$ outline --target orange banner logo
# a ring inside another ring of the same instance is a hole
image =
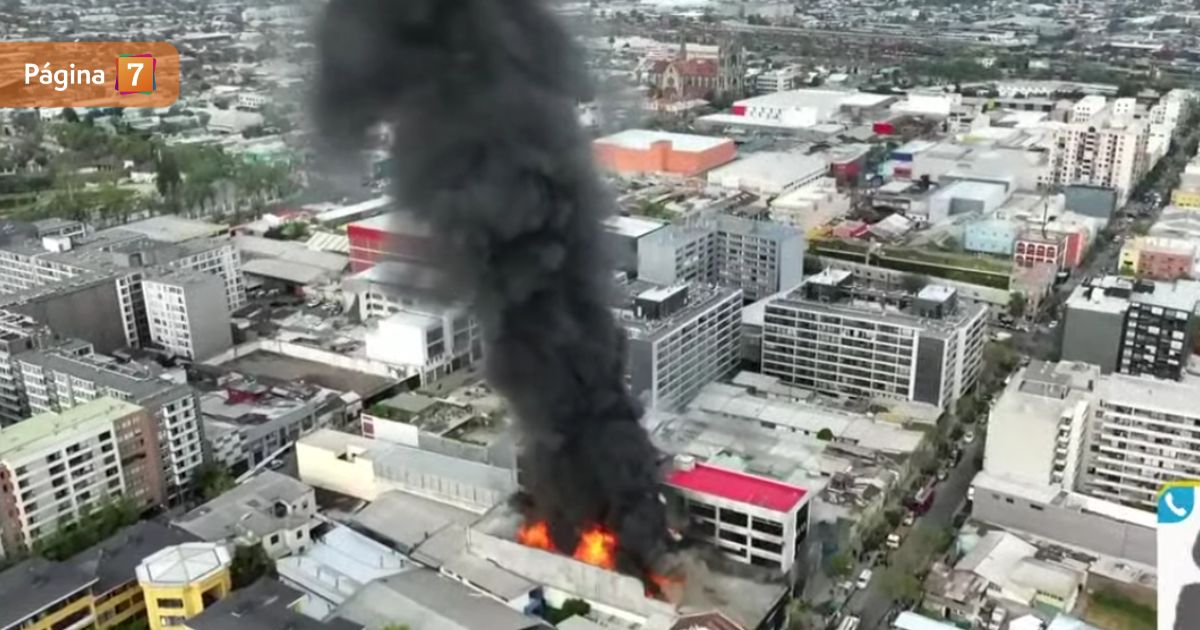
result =
[[[180,55],[172,44],[161,42],[0,42],[0,107],[13,108],[58,107],[167,107],[178,99],[180,91]]]

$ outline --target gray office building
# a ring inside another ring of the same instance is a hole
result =
[[[807,279],[800,287],[766,303],[762,343],[762,372],[803,388],[855,398],[877,397],[910,400],[948,408],[975,383],[982,359],[987,309],[983,305],[962,303],[955,289],[939,285],[929,285],[916,294],[857,281],[849,271],[828,270]]]
[[[1177,380],[1181,378],[1196,341],[1196,314],[1200,299],[1200,282],[1186,280],[1159,282],[1107,276],[1088,281],[1076,289],[1068,300],[1063,324],[1061,356],[1064,361],[1077,361],[1099,365],[1103,373],[1142,374]]]
[[[802,281],[805,244],[803,234],[795,227],[778,223],[725,215],[710,215],[702,218],[656,230],[640,240],[638,246],[638,279],[664,285],[684,283],[712,283],[736,287],[742,290],[745,301],[755,301],[798,285]]]
[[[637,283],[629,287],[629,302],[618,313],[629,336],[628,373],[631,390],[651,408],[669,410],[679,409],[693,399],[704,385],[730,374],[737,366],[740,359],[742,290],[734,288],[703,284],[664,286]]]

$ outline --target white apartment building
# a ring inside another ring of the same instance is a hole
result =
[[[620,322],[629,335],[628,374],[631,392],[643,398],[649,409],[677,410],[692,400],[704,385],[730,374],[740,362],[742,293],[739,289],[710,285],[694,284],[668,287],[653,287],[637,293],[629,310],[619,312]]]
[[[142,289],[151,342],[179,356],[193,360],[203,360],[226,350],[233,345],[229,310],[225,299],[225,288],[219,276],[211,273],[189,272],[174,272],[142,280]]]
[[[690,534],[713,545],[729,557],[741,563],[776,569],[783,573],[789,572],[798,559],[803,557],[809,528],[809,504],[812,496],[806,489],[766,478],[698,462],[691,456],[679,455],[664,483],[681,497],[686,506],[690,524]]]
[[[1070,123],[1075,124],[1089,123],[1103,111],[1108,105],[1107,98],[1100,95],[1088,95],[1081,99],[1072,107]]]
[[[1053,485],[1068,488],[1075,488],[1086,447],[1085,432],[1092,408],[1094,387],[1101,377],[1099,367],[1085,363],[1065,362],[1056,364],[1035,362],[1015,375],[993,405],[989,415],[988,433],[985,448],[985,467],[990,474],[1016,482],[1042,487]]]
[[[830,269],[807,279],[798,289],[772,299],[765,306],[762,345],[762,372],[798,387],[854,398],[882,397],[922,402],[943,408],[951,407],[974,383],[981,366],[987,309],[984,305],[960,303],[956,290],[940,285],[927,286],[915,296],[906,292],[882,289],[855,280],[849,271]]]
[[[222,278],[228,309],[231,313],[242,307],[246,301],[246,291],[240,252],[234,244],[214,241],[210,247],[201,248],[170,263],[168,265],[174,268],[216,274]]]
[[[789,91],[801,87],[804,82],[805,73],[801,67],[793,65],[782,68],[764,71],[755,78],[755,87],[758,92],[763,94]]]
[[[1054,136],[1051,142],[1046,172],[1039,179],[1039,184],[1050,186],[1055,185],[1088,184],[1116,189],[1122,204],[1147,170],[1147,146],[1149,135],[1145,121],[1137,120],[1121,123],[1104,124],[1093,119],[1093,122],[1061,125],[1054,127]]]
[[[145,408],[154,419],[158,430],[159,459],[167,494],[173,497],[191,484],[195,470],[203,461],[203,430],[199,416],[199,406],[195,391],[187,385],[164,379],[160,369],[135,363],[120,363],[111,358],[94,354],[90,345],[82,342],[69,342],[55,348],[24,353],[18,359],[22,385],[33,413],[63,412],[105,396],[138,404]]]
[[[37,347],[52,336],[51,331],[28,316],[8,311],[0,311],[0,426],[12,424],[24,419],[30,415],[19,367],[16,357],[22,353]]]
[[[482,357],[482,342],[481,331],[473,318],[463,308],[441,308],[430,305],[403,306],[381,317],[365,335],[366,354],[368,358],[402,368],[407,372],[420,374],[422,383],[429,382],[474,363]],[[370,312],[380,312],[379,305],[390,311],[392,306],[386,301],[364,304]]]
[[[662,285],[673,285],[683,283],[710,283],[741,288],[746,300],[757,300],[798,285],[802,279],[805,242],[803,233],[795,227],[769,221],[759,221],[728,215],[706,216],[690,223],[669,225],[651,233],[638,241],[638,279]]]
[[[126,457],[119,448],[123,436],[117,434],[124,419],[144,414],[139,406],[107,398],[60,414],[43,414],[0,430],[0,511],[0,540],[6,553],[25,551],[36,541],[56,531],[60,525],[101,504],[112,497],[123,496],[129,489],[123,468]]]
[[[1178,381],[1113,374],[1102,379],[1097,386],[1095,407],[1089,430],[1089,451],[1082,491],[1128,506],[1150,511],[1156,509],[1158,493],[1165,482],[1200,478],[1200,388],[1200,384],[1193,378]]]
[[[1033,363],[1016,374],[994,404],[989,417],[983,470],[973,479],[970,497],[973,518],[985,523],[1151,567],[1155,565],[1155,509],[1158,490],[1165,481],[1195,478],[1200,472],[1197,453],[1200,430],[1193,431],[1200,413],[1187,410],[1194,404],[1197,382],[1181,383],[1144,376],[1102,375],[1099,366],[1082,362]]]

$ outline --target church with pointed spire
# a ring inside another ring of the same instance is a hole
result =
[[[685,34],[681,39],[677,54],[672,58],[649,61],[642,79],[654,90],[656,98],[665,100],[712,99],[727,97],[737,98],[745,95],[745,49],[739,42],[732,40],[722,40],[716,47],[716,55],[690,53]],[[711,49],[712,45],[701,48]]]

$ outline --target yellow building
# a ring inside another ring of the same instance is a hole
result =
[[[1130,238],[1122,247],[1119,253],[1118,270],[1118,274],[1132,276],[1137,275],[1142,243],[1142,238]]]
[[[137,577],[143,593],[150,630],[182,629],[186,620],[202,612],[205,608],[222,599],[230,592],[232,585],[230,570],[231,558],[229,549],[224,544],[196,542],[168,547],[146,558],[137,568]]]
[[[17,565],[0,574],[0,628],[19,628],[23,630],[48,630],[71,627],[84,627],[94,619],[92,605],[93,600],[91,587],[96,581],[94,577],[69,564],[51,562],[41,558],[33,558]]]
[[[1186,208],[1196,208],[1200,209],[1200,190],[1190,190],[1176,189],[1172,194],[1171,203],[1176,206]]]
[[[103,630],[143,616],[145,611],[143,592],[135,571],[144,559],[164,549],[195,540],[191,535],[152,521],[142,521],[123,530],[64,561],[55,562],[40,558],[29,559],[0,573],[0,630],[19,628],[23,630],[53,630],[65,628],[92,628]]]

